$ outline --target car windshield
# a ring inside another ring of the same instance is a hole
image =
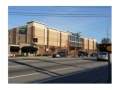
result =
[[[81,53],[85,53],[83,52],[78,52]]]
[[[55,54],[59,54],[63,52],[58,52]]]
[[[100,55],[107,55],[107,53],[100,53]]]

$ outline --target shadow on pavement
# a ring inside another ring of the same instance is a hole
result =
[[[96,61],[98,60],[96,58],[83,58],[83,60],[87,60]],[[107,62],[107,60],[99,60],[99,61],[103,62]]]
[[[101,80],[107,77],[108,75],[108,71],[107,73],[108,69],[106,64],[105,66],[101,66],[96,69],[97,68],[93,69],[88,69],[88,71],[83,70],[79,71],[66,74],[62,76],[59,76],[46,79],[34,81],[35,82],[28,82],[31,83],[38,83],[43,84],[41,83],[51,84],[49,83],[54,84],[71,83],[75,83],[73,84],[78,83],[90,83],[88,84],[93,83],[107,83],[107,79],[101,82]]]
[[[60,75],[62,75],[48,70],[36,67],[26,63],[20,62],[13,60],[8,60],[11,62],[18,64],[27,66],[38,70],[35,70],[35,71],[45,74],[52,76],[55,76],[51,74]]]

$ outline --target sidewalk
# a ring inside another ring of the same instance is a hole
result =
[[[51,57],[52,59],[52,56],[29,56],[23,57],[25,56],[21,57],[7,57],[10,58],[50,58]],[[76,56],[67,56],[70,57],[78,57]]]
[[[44,58],[53,57],[51,56],[29,56],[25,57],[7,57],[11,59],[12,58]]]

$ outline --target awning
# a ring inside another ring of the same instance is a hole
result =
[[[22,51],[33,52],[37,51],[38,49],[36,47],[30,46],[25,46],[21,48]]]
[[[20,47],[14,46],[10,46],[10,50],[11,50],[14,51],[12,50],[19,51],[20,49]]]
[[[34,50],[34,47],[30,46],[25,46],[20,49],[22,50],[28,50],[29,49]]]

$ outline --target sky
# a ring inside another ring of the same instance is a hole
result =
[[[34,20],[45,24],[46,27],[49,27],[54,28],[58,30],[65,31],[69,31],[75,33],[81,33],[84,37],[91,38],[96,38],[97,42],[100,43],[102,39],[107,37],[107,29],[108,31],[108,38],[112,39],[111,38],[111,11],[112,7],[110,6],[8,6],[8,29],[14,28],[15,27],[22,26],[27,24],[27,22]]]

